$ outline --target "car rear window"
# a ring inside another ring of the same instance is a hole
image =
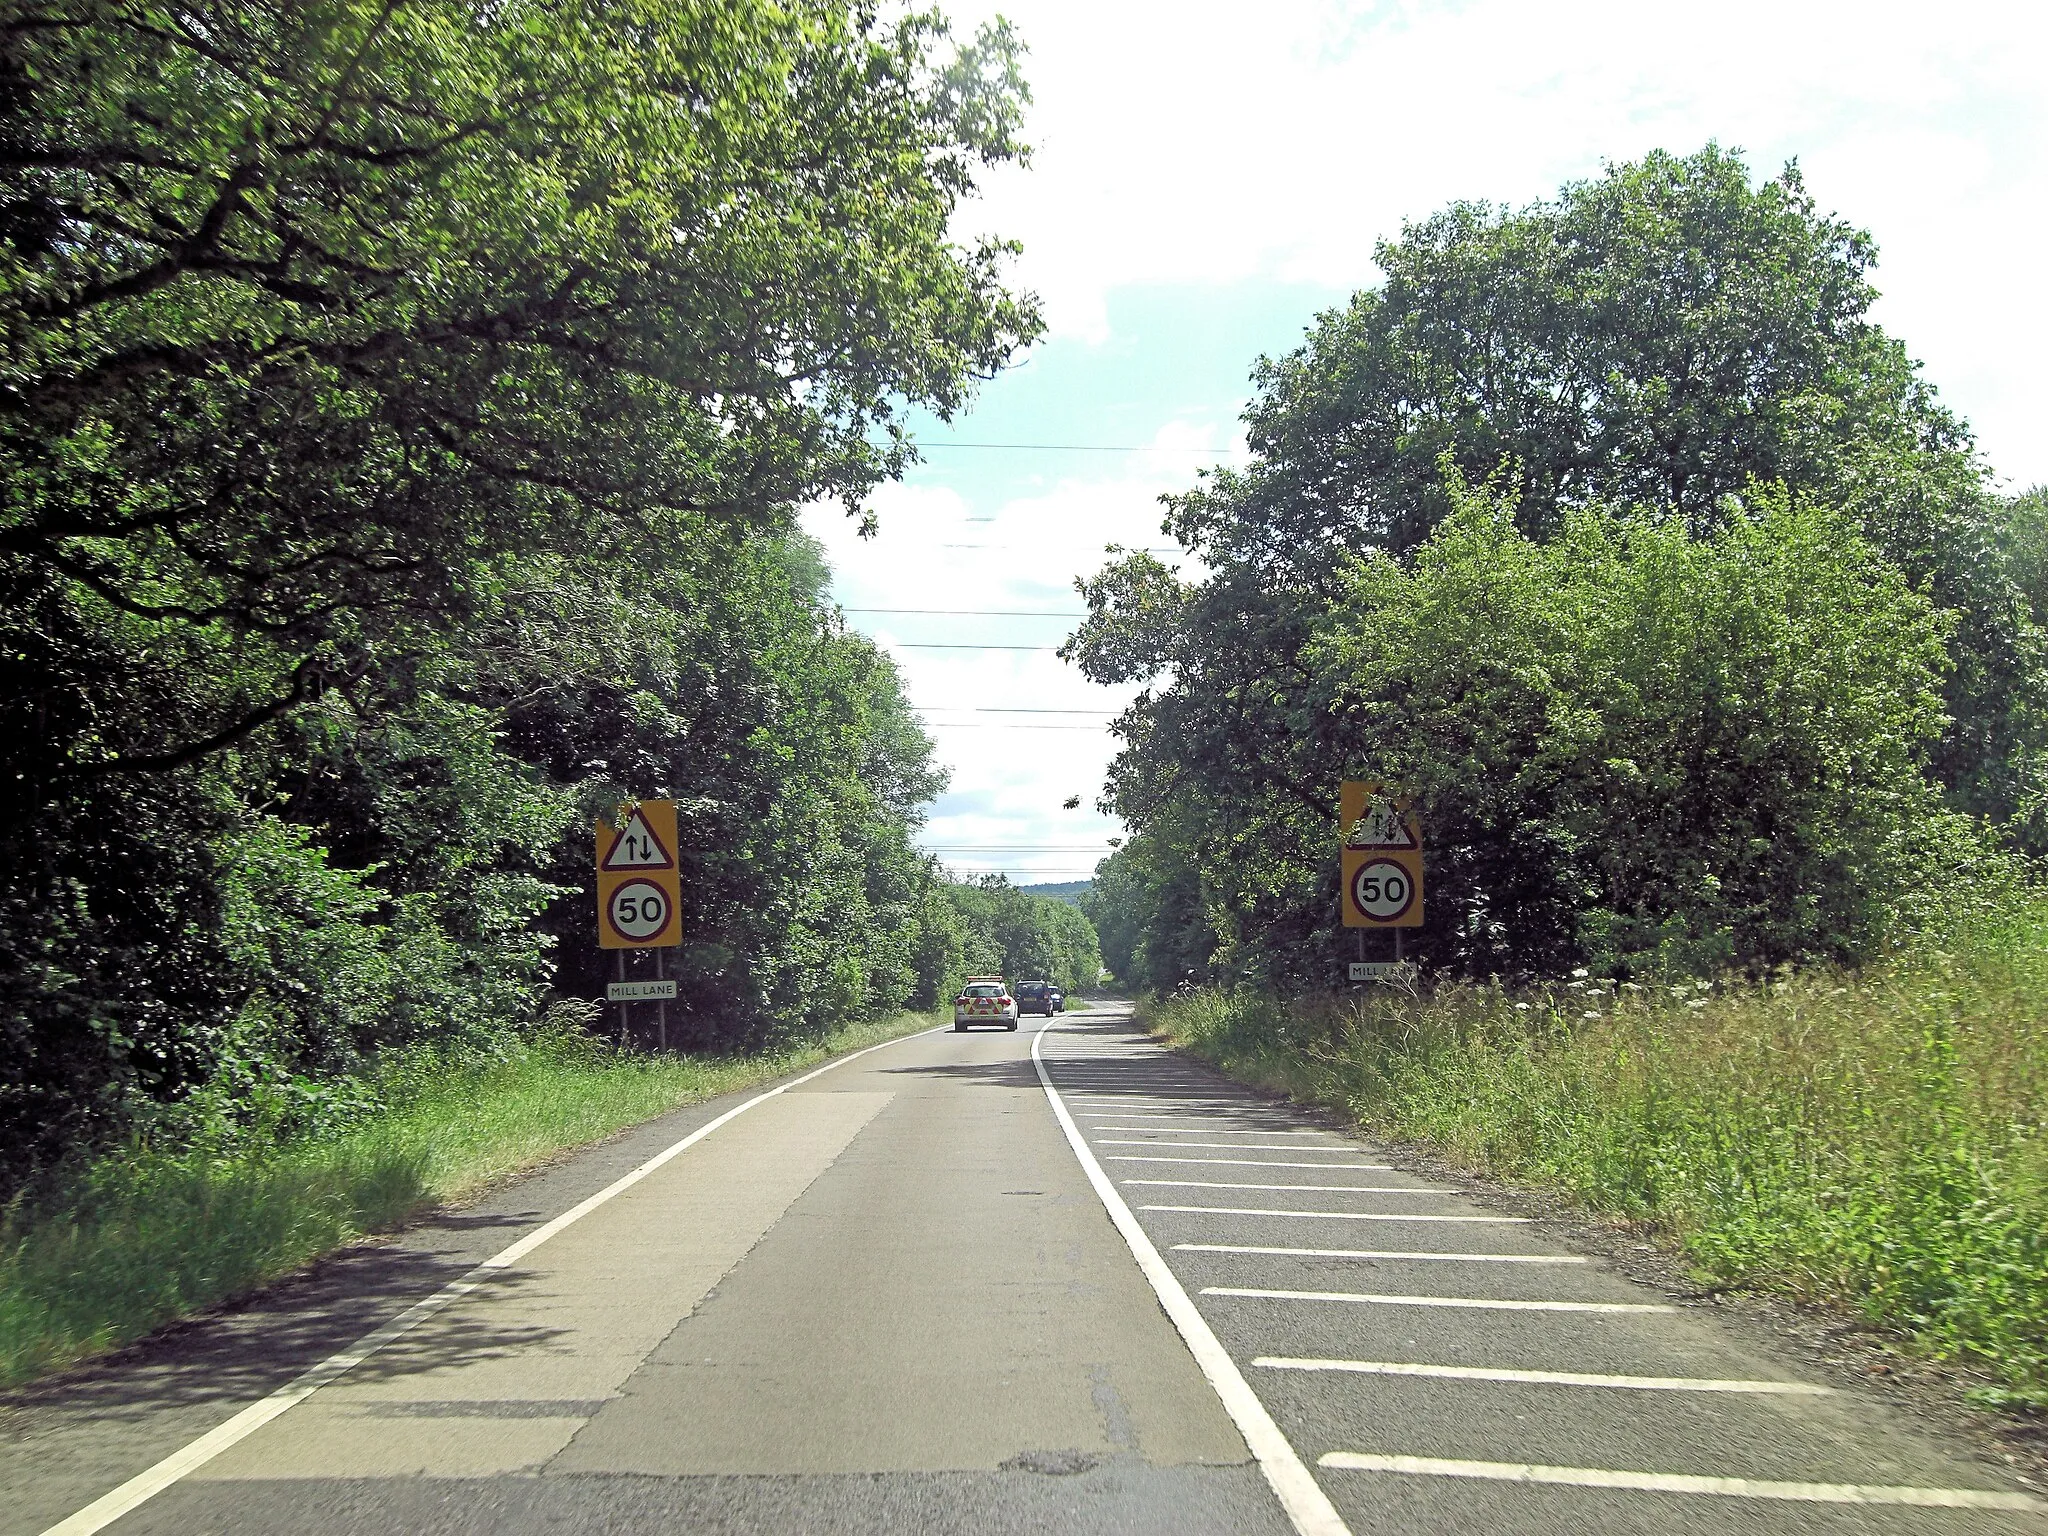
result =
[[[1002,988],[991,985],[973,985],[965,988],[965,995],[972,998],[996,998],[1003,995]]]

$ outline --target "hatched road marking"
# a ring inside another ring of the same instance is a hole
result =
[[[1178,1149],[1183,1148],[1198,1150],[1255,1150],[1275,1152],[1318,1150],[1331,1154],[1355,1154],[1354,1149],[1340,1145],[1319,1146],[1314,1148],[1303,1146],[1271,1146],[1263,1144],[1200,1142],[1170,1142],[1148,1137],[1144,1139],[1126,1139],[1100,1138],[1094,1144],[1100,1146],[1146,1146]]]
[[[1215,1207],[1147,1204],[1138,1209],[1156,1212],[1189,1213],[1267,1218],[1284,1218],[1475,1224],[1527,1224],[1531,1218],[1485,1215],[1461,1215],[1303,1211],[1255,1208],[1219,1208]]]
[[[1414,1377],[1455,1380],[1624,1389],[1801,1396],[1833,1395],[1832,1388],[1799,1382],[1666,1377],[1452,1366],[1405,1362],[1383,1362],[1281,1357],[1256,1357],[1251,1364],[1266,1369]]]
[[[1129,1154],[1117,1154],[1107,1157],[1104,1161],[1192,1164],[1278,1168],[1331,1169],[1362,1171],[1392,1171],[1391,1166],[1365,1163],[1309,1162],[1153,1156]]]
[[[1129,1186],[1253,1190],[1261,1191],[1354,1192],[1380,1194],[1441,1196],[1444,1191],[1429,1188],[1353,1185],[1237,1183],[1210,1181],[1153,1179],[1124,1179],[1122,1183]]]
[[[1115,1131],[1143,1132],[1150,1135],[1169,1135],[1244,1134],[1292,1138],[1323,1135],[1328,1133],[1310,1129],[1271,1130],[1233,1126],[1221,1127],[1191,1127],[1183,1120],[1117,1124],[1097,1124],[1096,1133]],[[1135,1117],[1118,1116],[1117,1119],[1130,1120]]]
[[[1439,1251],[1322,1249],[1279,1246],[1180,1243],[1172,1245],[1174,1251],[1305,1257],[1356,1260],[1404,1260],[1514,1263],[1546,1265],[1582,1265],[1589,1261],[1579,1256],[1443,1252]]]
[[[1989,1490],[1795,1482],[1420,1457],[1331,1452],[1318,1459],[1321,1466],[1342,1470],[1684,1494],[1856,1505],[1883,1505],[2038,1512],[2048,1510],[2048,1505],[2027,1495]]]
[[[1219,1178],[1131,1177],[1119,1181],[1133,1191],[1199,1190],[1430,1196],[1455,1204],[1457,1190],[1341,1183],[1251,1183],[1252,1170],[1394,1171],[1390,1164],[1335,1161],[1337,1154],[1369,1155],[1369,1149],[1289,1139],[1337,1133],[1244,1128],[1227,1123],[1231,1117],[1266,1112],[1267,1105],[1223,1102],[1212,1120],[1193,1113],[1171,1120],[1164,1117],[1189,1106],[1165,1096],[1125,1108],[1099,1103],[1098,1148],[1144,1147],[1145,1155],[1102,1152],[1104,1163],[1218,1165]],[[1629,1492],[1829,1504],[2040,1513],[2048,1504],[2030,1494],[1978,1488],[1791,1481],[1339,1451],[1315,1458],[1318,1469],[1499,1483],[1548,1484]],[[1520,1368],[1254,1353],[1279,1343],[1272,1330],[1293,1328],[1292,1317],[1323,1327],[1314,1311],[1243,1308],[1215,1323],[1249,1356],[1246,1374],[1275,1373],[1260,1378],[1261,1388],[1278,1385],[1281,1372],[1328,1381],[1321,1394],[1339,1391],[1342,1377],[1384,1380],[1369,1401],[1385,1407],[1401,1378],[1469,1384],[1480,1394],[1492,1386],[1620,1392],[1743,1396],[1786,1403],[1842,1397],[1832,1388],[1800,1381]],[[1462,1313],[1663,1316],[1685,1312],[1668,1302],[1528,1299],[1193,1285],[1195,1298],[1317,1302]],[[1167,1245],[1170,1252],[1304,1260],[1345,1260],[1477,1265],[1587,1265],[1590,1260],[1576,1254],[1300,1247],[1271,1243],[1180,1242]],[[1160,1203],[1136,1205],[1136,1211],[1269,1221],[1310,1220],[1479,1226],[1531,1224],[1528,1217],[1487,1214],[1406,1214],[1396,1211],[1295,1210]],[[1125,1231],[1147,1268],[1160,1257],[1124,1206],[1112,1205],[1104,1181],[1091,1168],[1091,1178]],[[1200,1153],[1255,1150],[1273,1154],[1272,1160],[1206,1156]],[[1642,1364],[1684,1367],[1687,1362],[1657,1351]],[[1049,1096],[1055,1094],[1040,1053],[1041,1034],[1032,1051]],[[1346,1497],[1374,1500],[1371,1484],[1353,1484]],[[1688,1506],[1678,1504],[1667,1517],[1686,1529]],[[1244,1143],[1197,1139],[1222,1136],[1259,1137],[1264,1142]],[[1325,1161],[1280,1161],[1310,1152],[1325,1153]],[[1935,1481],[1970,1475],[1960,1466],[1953,1472],[1928,1474]],[[1484,1270],[1460,1275],[1467,1284],[1481,1285]],[[1071,1141],[1082,1151],[1070,1118],[1065,1119]],[[1174,1280],[1174,1292],[1185,1304],[1188,1293]],[[1116,1139],[1116,1133],[1146,1137],[1143,1141]],[[1351,1393],[1368,1390],[1360,1379]]]
[[[1671,1314],[1679,1309],[1665,1303],[1629,1303],[1418,1296],[1412,1295],[1311,1291],[1211,1286],[1202,1288],[1201,1294],[1241,1298],[1314,1301],[1437,1308],[1606,1314]]]

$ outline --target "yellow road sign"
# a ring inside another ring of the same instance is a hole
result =
[[[1340,901],[1344,927],[1422,927],[1423,921],[1424,860],[1420,816],[1407,797],[1394,795],[1380,784],[1364,781],[1344,781],[1340,787],[1341,874]]]
[[[623,803],[611,819],[599,818],[595,827],[599,942],[602,949],[662,948],[680,945],[680,893],[675,804],[667,799]]]

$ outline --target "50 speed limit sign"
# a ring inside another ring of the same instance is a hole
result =
[[[680,945],[680,892],[675,809],[673,801],[648,800],[622,805],[612,818],[596,821],[596,868],[600,947],[605,949],[660,948]]]
[[[1423,872],[1421,852],[1347,848],[1342,851],[1342,916],[1346,927],[1418,927],[1422,925]]]
[[[1389,857],[1365,859],[1349,877],[1349,890],[1353,904],[1366,916],[1379,922],[1391,924],[1397,922],[1413,904],[1416,896],[1416,883],[1409,871]]]

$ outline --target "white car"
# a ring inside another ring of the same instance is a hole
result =
[[[963,1033],[973,1024],[993,1024],[1013,1031],[1018,1028],[1018,1004],[1000,977],[969,977],[954,1002],[954,1031]]]

